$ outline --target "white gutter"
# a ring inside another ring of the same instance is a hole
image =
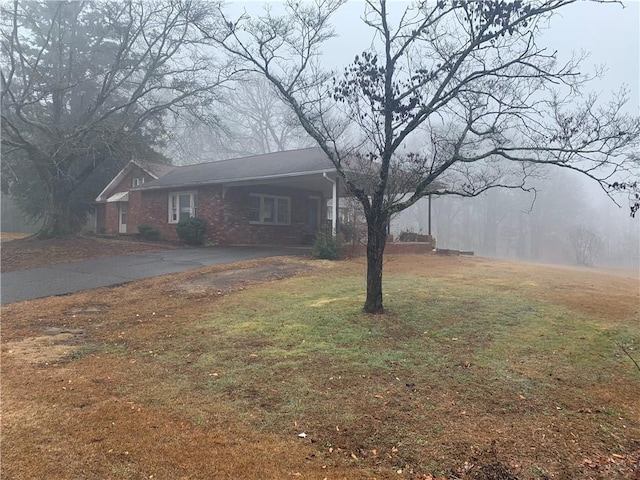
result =
[[[336,180],[332,179],[328,176],[326,172],[323,172],[323,178],[329,181],[333,184],[332,191],[332,234],[334,238],[337,233],[337,219],[338,211],[337,213],[338,208],[337,195],[337,184]]]
[[[193,182],[179,183],[167,185],[153,185],[149,186],[142,184],[136,187],[129,189],[132,190],[147,190],[170,189],[188,187],[194,187],[206,185],[216,185],[228,183],[232,186],[244,182],[252,182],[277,179],[310,176],[320,173],[322,173],[325,177],[327,172],[332,172],[336,171],[332,169],[330,170],[320,170],[282,174],[277,174],[253,177],[231,178],[220,178],[213,180],[205,180],[197,182]]]

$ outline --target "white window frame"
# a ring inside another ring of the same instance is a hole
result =
[[[257,194],[251,193],[249,197],[260,198],[259,220],[255,221],[250,220],[249,223],[256,225],[273,225],[286,226],[291,225],[291,197],[270,195],[266,194]],[[278,212],[279,214],[278,204],[281,200],[286,201],[286,222],[278,222]],[[274,208],[271,214],[273,221],[264,220],[269,216],[265,206],[265,199],[272,199]]]
[[[132,178],[132,188],[134,188],[140,185],[144,184],[144,177],[134,177],[136,178]]]
[[[195,204],[196,192],[192,191],[183,191],[179,192],[173,192],[169,193],[168,198],[168,224],[175,224],[179,223],[180,215],[180,204],[179,206],[180,197],[188,195],[190,197],[190,201],[189,214],[192,218],[196,216],[196,208]]]

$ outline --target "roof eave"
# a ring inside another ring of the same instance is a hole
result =
[[[247,177],[228,179],[218,179],[199,182],[192,182],[168,185],[153,186],[153,185],[146,186],[144,184],[133,188],[130,190],[140,190],[144,191],[149,190],[156,190],[169,189],[210,185],[228,184],[259,181],[264,180],[271,180],[283,178],[289,178],[328,173],[335,173],[337,169],[333,168],[303,172],[297,172],[286,174],[271,175],[255,177]]]

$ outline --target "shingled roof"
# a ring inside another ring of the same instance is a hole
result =
[[[146,190],[216,184],[300,176],[315,173],[332,172],[336,170],[331,162],[320,148],[316,147],[285,151],[252,156],[178,167],[156,180],[138,186],[134,190]]]

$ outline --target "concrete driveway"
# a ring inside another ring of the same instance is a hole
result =
[[[3,273],[0,278],[0,303],[4,304],[43,297],[68,294],[94,288],[118,285],[137,280],[166,274],[186,271],[203,267],[254,259],[288,255],[305,255],[309,250],[305,248],[285,247],[275,247],[231,246],[233,247],[189,248],[118,256],[70,263],[19,271]]]

